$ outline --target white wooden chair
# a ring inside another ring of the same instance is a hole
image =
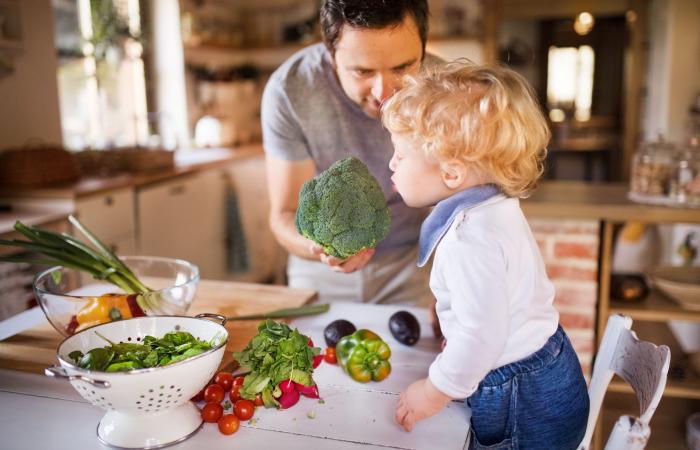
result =
[[[605,450],[644,450],[650,434],[649,422],[657,407],[664,390],[670,362],[670,349],[665,345],[657,346],[649,342],[640,341],[631,329],[632,319],[627,316],[616,314],[609,317],[604,335],[597,355],[589,388],[590,409],[586,433],[578,450],[589,450],[593,433],[607,388],[614,374],[618,375],[632,387],[639,401],[640,417],[623,415],[617,421],[605,446]]]

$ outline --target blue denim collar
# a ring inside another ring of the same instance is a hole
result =
[[[420,232],[419,247],[418,267],[423,267],[427,262],[435,248],[440,240],[450,227],[456,216],[460,211],[478,204],[500,193],[500,191],[496,185],[492,184],[485,184],[472,187],[457,193],[439,202],[422,224]]]

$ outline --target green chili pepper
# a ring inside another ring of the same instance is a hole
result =
[[[380,381],[386,378],[391,373],[391,366],[389,362],[391,351],[388,345],[376,334],[369,330],[361,329],[348,336],[342,337],[336,346],[336,354],[338,362],[345,371],[354,380],[365,383],[371,380]]]

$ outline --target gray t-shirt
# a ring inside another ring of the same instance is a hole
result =
[[[407,207],[397,192],[392,193],[389,164],[393,151],[389,133],[378,120],[367,116],[360,107],[348,98],[335,76],[330,60],[330,56],[323,44],[316,44],[297,52],[272,74],[267,84],[263,95],[261,112],[264,150],[267,154],[286,160],[313,159],[318,173],[330,167],[334,162],[351,155],[363,161],[380,184],[388,202],[392,220],[388,237],[377,246],[378,254],[390,249],[417,245],[420,226],[428,210]]]

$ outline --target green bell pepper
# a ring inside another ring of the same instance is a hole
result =
[[[364,383],[371,381],[380,381],[386,378],[391,372],[391,366],[389,362],[391,351],[389,347],[378,335],[367,329],[361,329],[340,339],[336,346],[336,355],[338,363],[353,380]]]

